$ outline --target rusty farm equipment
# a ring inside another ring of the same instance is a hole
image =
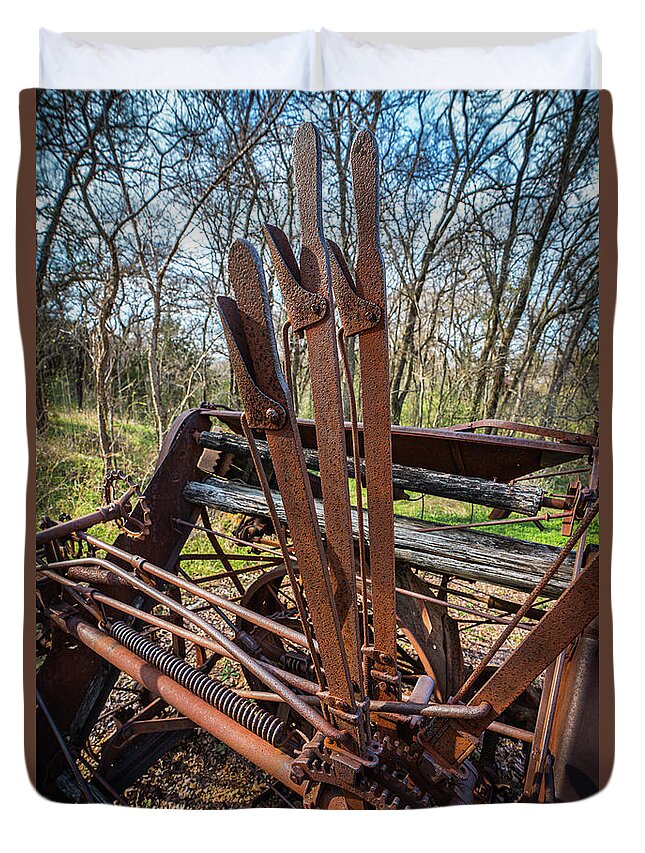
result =
[[[36,592],[42,661],[37,674],[37,784],[42,793],[59,800],[124,802],[123,793],[191,727],[209,732],[262,770],[290,801],[321,809],[402,809],[497,799],[506,781],[494,771],[497,740],[508,737],[524,748],[523,798],[540,802],[585,797],[598,789],[598,548],[586,543],[588,527],[599,512],[597,438],[503,421],[480,421],[442,429],[415,429],[390,425],[386,289],[378,226],[378,149],[371,133],[358,133],[351,154],[358,240],[354,276],[339,247],[325,239],[322,226],[321,139],[312,124],[304,124],[294,139],[294,166],[301,225],[301,255],[297,260],[283,231],[266,225],[265,234],[293,333],[306,337],[315,420],[298,419],[292,407],[287,334],[284,369],[279,359],[261,260],[248,241],[236,241],[229,254],[230,296],[217,300],[243,412],[205,403],[177,418],[144,492],[118,471],[108,476],[105,506],[80,519],[44,520],[36,537]],[[439,496],[491,508],[489,521],[440,526],[394,514],[394,502],[410,493]],[[509,522],[539,523],[562,519],[563,548],[502,537],[496,527]],[[345,341],[358,336],[363,423],[358,423],[349,374],[352,420],[344,422],[340,373],[348,368]],[[137,706],[117,709],[116,725],[101,742],[92,739],[118,678],[136,686]],[[464,660],[458,619],[487,622],[498,631],[476,661]],[[535,483],[552,470],[589,476],[584,486],[576,476],[566,494],[549,494]],[[229,687],[216,674],[221,660],[234,661],[247,682],[244,689]],[[94,525],[113,521],[121,528],[114,540],[92,534]],[[185,566],[210,560],[218,571],[193,577]],[[220,523],[225,514],[242,518],[234,532]],[[208,543],[208,552],[190,550],[195,534]],[[505,643],[510,636],[522,638],[510,651]],[[350,478],[356,483],[356,501],[350,501]]]

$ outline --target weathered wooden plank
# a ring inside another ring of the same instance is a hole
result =
[[[420,468],[394,464],[392,468],[394,487],[485,506],[504,509],[530,516],[537,514],[542,504],[543,492],[540,488],[523,483],[512,485],[479,478],[449,474]],[[249,449],[245,438],[231,433],[218,431],[201,433],[200,442],[202,447],[234,454],[242,458],[249,457]],[[312,470],[319,470],[318,453],[312,449],[303,449],[307,467]],[[261,458],[270,459],[268,444],[258,439],[257,445]],[[347,461],[349,476],[355,476],[353,459],[349,456]],[[364,482],[365,469],[362,461],[361,469]]]
[[[534,586],[557,555],[558,549],[554,547],[471,530],[425,530],[427,523],[395,516],[395,538],[396,558],[418,569],[473,580],[484,581],[504,587],[528,591]],[[230,513],[269,517],[269,512],[262,492],[245,484],[213,477],[202,483],[189,482],[184,489],[184,496],[188,501],[209,506]],[[546,591],[552,595],[559,595],[569,583],[574,557],[570,556]],[[315,505],[319,526],[324,535],[324,520],[322,501],[316,500]],[[275,491],[273,495],[279,519],[286,521],[280,495]],[[353,533],[356,539],[358,526],[357,510],[352,508]],[[369,540],[367,512],[363,512],[366,534]]]

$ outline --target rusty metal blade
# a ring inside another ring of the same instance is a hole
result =
[[[299,128],[294,141],[293,158],[302,236],[300,263],[298,267],[285,235],[274,226],[265,228],[278,279],[293,328],[297,331],[304,329],[307,341],[312,393],[320,467],[320,473],[326,529],[327,555],[344,644],[352,677],[355,683],[360,684],[359,631],[354,558],[338,353],[328,255],[322,227],[321,138],[315,126],[307,122]],[[313,294],[318,301],[309,310]]]
[[[374,645],[377,652],[396,661],[396,611],[391,432],[385,268],[379,241],[379,181],[378,148],[374,136],[368,131],[361,131],[355,138],[351,152],[351,163],[358,236],[355,289],[360,298],[378,306],[380,315],[370,328],[359,331],[359,344],[364,444],[370,537],[370,559],[373,599]]]
[[[252,365],[254,383],[262,394],[272,398],[287,413],[284,425],[271,423],[270,416],[264,426],[275,473],[282,498],[314,629],[319,646],[330,693],[354,707],[354,696],[333,595],[327,562],[315,513],[313,498],[291,401],[278,358],[266,286],[259,256],[247,241],[237,240],[229,254],[229,276],[237,301],[237,309],[241,326],[237,334],[243,333],[245,344],[238,343],[238,349],[247,348]],[[240,391],[244,397],[245,386],[240,386]],[[237,363],[234,358],[233,364],[237,375]]]

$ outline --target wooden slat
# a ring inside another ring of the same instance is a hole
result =
[[[481,478],[469,477],[428,470],[423,468],[393,464],[392,469],[394,487],[495,508],[504,509],[530,516],[537,514],[542,504],[543,490],[537,487],[522,483],[511,485]],[[245,438],[227,431],[203,432],[200,437],[201,447],[234,454],[241,459],[247,458],[250,452]],[[318,453],[313,449],[303,449],[308,469],[319,470]],[[267,443],[258,439],[257,446],[262,459],[270,459]],[[349,476],[355,476],[353,460],[351,456],[347,460]],[[360,463],[364,480],[364,463]]]
[[[509,588],[528,591],[536,584],[558,553],[558,549],[552,546],[524,541],[494,534],[459,529],[427,531],[423,529],[428,523],[395,516],[395,551],[397,559],[421,570],[477,581],[483,581]],[[261,491],[241,483],[213,477],[202,483],[189,481],[184,490],[184,497],[190,502],[209,506],[228,513],[269,517],[268,509]],[[564,590],[570,581],[574,556],[570,556],[547,589],[547,593],[556,596]],[[315,508],[321,530],[324,534],[324,517],[321,500],[315,500]],[[286,521],[280,494],[273,493],[278,515],[282,521]],[[352,508],[353,533],[356,539],[358,526],[357,510]],[[370,538],[366,511],[364,517],[366,535]]]

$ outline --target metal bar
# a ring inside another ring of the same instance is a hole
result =
[[[454,604],[435,597],[425,595],[396,586],[395,590],[397,594],[421,600],[426,600],[443,607],[461,612],[478,617],[482,617],[493,624],[511,625],[511,620],[495,616],[489,613],[472,608],[468,608],[461,605]],[[519,622],[515,627],[523,630],[530,631],[532,627]]]
[[[201,511],[200,516],[205,527],[210,528],[212,532],[206,534],[223,566],[229,574],[234,585],[239,593],[243,595],[245,590],[243,585],[233,570],[232,566],[217,537],[212,530],[207,509],[204,507]]]
[[[289,395],[278,359],[265,281],[259,257],[248,242],[237,240],[229,254],[229,276],[240,305],[225,297],[218,297],[218,305],[240,389],[245,399],[246,414],[250,428],[265,428],[277,481],[282,498],[314,629],[320,648],[327,682],[332,693],[353,708],[355,704],[353,685],[346,655],[326,557],[316,517],[310,483],[303,456],[301,443]]]
[[[360,578],[362,600],[361,604],[362,626],[362,644],[370,643],[367,587],[368,581],[367,552],[367,546],[364,527],[363,494],[362,477],[357,477],[355,481],[356,489],[356,500],[358,527],[358,543]],[[353,384],[353,377],[350,367],[345,344],[344,332],[341,327],[338,337],[349,397],[352,429],[353,462],[355,470],[360,464],[360,455],[357,426],[358,421],[356,401]]]
[[[475,421],[453,425],[447,428],[456,431],[472,431],[479,428],[501,429],[552,438],[562,442],[569,443],[587,444],[592,447],[597,445],[599,438],[595,435],[578,433],[551,428],[532,425],[518,422],[495,419],[483,419]]]
[[[266,473],[256,453],[254,441],[252,433],[248,427],[246,416],[242,416],[242,424],[248,440],[254,463],[270,512],[272,521],[284,558],[284,564],[290,581],[296,604],[311,655],[319,685],[323,687],[324,677],[318,648],[310,628],[309,618],[292,559],[288,549],[285,533],[278,519],[275,505],[272,500],[270,487]]]
[[[112,787],[109,783],[87,759],[79,752],[75,750],[73,753],[74,757],[79,761],[81,761],[92,775],[93,780],[96,780],[104,789],[114,801],[121,805],[126,807],[130,805],[127,800]]]
[[[276,562],[282,562],[282,557],[276,553],[275,557],[269,555],[263,556],[252,555],[252,559],[257,561],[261,561],[261,565],[246,566],[238,569],[234,569],[220,574],[224,577],[230,574],[242,574],[251,571],[259,570],[271,565]],[[177,558],[176,563],[194,561],[221,561],[219,556],[214,553],[183,553]],[[229,561],[248,561],[251,557],[250,555],[234,554],[229,553],[226,555]]]
[[[533,747],[529,769],[533,773],[533,780],[540,780],[542,776],[549,748],[551,735],[561,684],[565,669],[567,654],[566,648],[558,657],[555,662],[552,677],[549,682],[549,690],[546,699],[545,711],[537,742]],[[575,562],[572,574],[572,581],[575,581],[583,569],[583,563],[587,534],[586,530],[580,538],[577,549]],[[597,475],[597,455],[595,453],[590,475],[590,482],[595,482]]]
[[[83,516],[64,522],[60,522],[52,526],[40,531],[36,534],[36,548],[40,547],[46,543],[54,540],[68,537],[77,531],[84,530],[101,523],[105,523],[125,516],[126,512],[121,502],[117,501]],[[135,490],[129,489],[128,495]]]
[[[380,250],[379,231],[379,155],[376,140],[369,131],[361,131],[355,136],[350,155],[357,227],[357,252],[355,276],[355,290],[359,297],[372,303],[379,309],[378,320],[359,332],[360,371],[363,419],[363,433],[370,535],[370,566],[372,583],[374,647],[381,656],[380,666],[389,670],[393,676],[396,672],[396,610],[394,532],[388,336],[384,261]],[[398,698],[400,691],[393,688],[392,682],[380,682],[376,698]]]
[[[541,439],[463,432],[445,429],[409,427],[392,424],[391,433],[393,462],[408,467],[418,467],[447,474],[459,473],[450,448],[460,448],[465,476],[490,480],[495,478],[500,482],[508,482],[531,472],[553,467],[589,455],[589,444],[566,444]],[[239,419],[241,413],[219,409],[207,411],[208,415],[217,419],[239,434],[241,430]],[[304,448],[316,448],[314,421],[298,418],[298,426]],[[345,423],[347,451],[351,453],[351,424]],[[363,447],[363,425],[359,423],[358,428]],[[340,301],[336,294],[336,302],[340,313]],[[333,253],[330,257],[333,272]]]
[[[494,732],[504,737],[515,739],[531,744],[534,742],[534,733],[527,730],[497,721],[493,721],[488,725],[487,730]]]
[[[539,479],[547,479],[579,473],[589,473],[591,469],[590,465],[576,468],[558,471],[554,471],[545,473],[525,475],[516,478],[510,483],[514,483]]]
[[[411,702],[403,702],[371,701],[370,706],[370,713],[377,715],[385,712],[403,715],[416,716],[429,705]],[[494,732],[503,737],[519,740],[528,743],[533,743],[534,735],[531,731],[500,722],[494,721],[487,726],[487,730]],[[267,701],[280,703],[284,700],[275,694],[265,691],[237,690],[237,694],[256,701]],[[469,706],[462,706],[442,705],[443,708],[456,712],[452,717],[456,719],[460,717],[460,709]],[[305,699],[315,705],[320,703],[320,698],[316,696],[310,696]],[[484,711],[489,707],[484,705]]]
[[[201,636],[173,622],[170,622],[163,618],[142,610],[98,591],[92,590],[91,595],[93,599],[102,604],[148,624],[182,638],[202,647],[210,650],[223,657],[234,660],[223,647],[208,637]],[[66,578],[55,573],[47,571],[47,576],[64,585]]]
[[[230,534],[194,523],[189,522],[179,518],[172,518],[173,522],[182,526],[209,533],[209,531],[222,538],[247,548],[263,551],[267,553],[267,557],[270,555],[280,559],[282,558],[280,552],[275,548],[271,548],[255,542],[251,543]],[[253,559],[265,559],[261,556],[253,555]]]
[[[304,123],[299,128],[293,141],[293,165],[301,227],[301,255],[297,265],[285,234],[270,226],[264,228],[293,331],[306,336],[323,502],[327,533],[327,555],[335,601],[350,672],[354,682],[360,683],[359,635],[349,491],[337,341],[328,252],[322,225],[322,139],[314,124]],[[304,310],[311,301],[313,293],[317,298],[313,314],[305,317]]]
[[[422,528],[423,532],[430,532],[438,530],[457,530],[514,524],[548,521],[564,518],[567,515],[563,513],[552,514],[546,513],[542,515],[529,516],[497,520],[451,525],[452,524],[430,526]]]

